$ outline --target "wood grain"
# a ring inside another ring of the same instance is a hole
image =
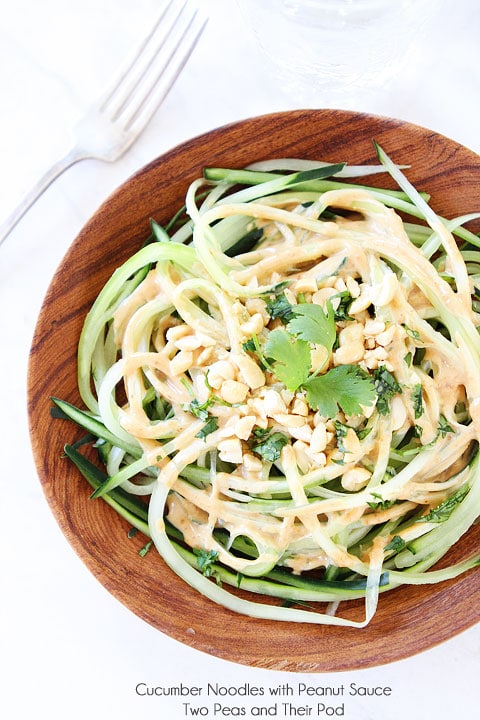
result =
[[[202,597],[177,578],[154,551],[141,560],[137,551],[143,543],[141,536],[127,538],[128,526],[104,502],[89,500],[89,488],[71,465],[61,457],[63,443],[73,441],[79,434],[69,423],[49,418],[50,396],[54,395],[79,403],[76,387],[76,346],[84,317],[94,298],[114,269],[136,250],[149,233],[149,218],[166,221],[182,202],[188,184],[201,174],[204,165],[238,167],[264,158],[290,156],[356,163],[376,161],[372,138],[378,141],[395,161],[412,165],[407,174],[419,189],[429,191],[433,208],[448,217],[480,210],[480,159],[467,149],[429,130],[396,120],[342,111],[306,110],[267,115],[226,126],[176,147],[138,172],[105,201],[74,242],[57,271],[44,300],[31,349],[28,386],[31,439],[40,481],[55,517],[69,542],[101,584],[138,616],[171,637],[207,653],[242,664],[280,670],[303,672],[340,671],[369,667],[405,658],[442,642],[480,620],[480,574],[474,571],[456,580],[436,586],[406,587],[382,595],[376,616],[365,630],[279,623],[238,616]],[[480,532],[478,525],[453,550],[448,560],[462,557],[468,548],[479,546]],[[350,602],[341,613],[356,618],[362,617],[363,603]],[[375,182],[386,184],[385,175]]]

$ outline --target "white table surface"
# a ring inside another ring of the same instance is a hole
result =
[[[0,248],[0,323],[2,483],[0,613],[2,670],[0,674],[0,714],[10,720],[30,718],[119,718],[188,718],[179,698],[139,697],[134,691],[138,682],[166,687],[185,682],[205,687],[208,682],[239,686],[245,683],[265,687],[302,681],[325,686],[356,685],[392,687],[390,698],[346,698],[344,717],[357,720],[435,717],[440,720],[456,716],[473,717],[476,712],[480,663],[480,629],[478,625],[445,643],[409,659],[374,669],[341,674],[301,675],[242,667],[201,653],[162,635],[129,612],[92,577],[61,534],[43,497],[31,456],[27,429],[25,380],[29,347],[40,305],[56,266],[83,224],[109,193],[139,167],[176,144],[212,128],[240,118],[298,106],[301,101],[285,95],[240,19],[234,0],[204,0],[211,21],[191,61],[143,136],[124,158],[112,165],[88,160],[72,168],[53,185]],[[159,0],[14,0],[0,0],[0,220],[4,218],[44,168],[69,144],[68,128],[103,87],[124,55],[153,17]],[[474,0],[442,0],[414,65],[377,97],[363,98],[347,107],[398,117],[436,130],[479,152],[480,70],[480,4]],[[328,98],[314,97],[308,103],[316,108],[329,103]]]

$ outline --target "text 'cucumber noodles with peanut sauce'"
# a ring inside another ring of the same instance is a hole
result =
[[[430,570],[474,523],[480,511],[479,455],[480,417],[480,239],[464,226],[480,214],[446,220],[433,213],[426,195],[417,191],[378,145],[379,166],[352,166],[291,159],[265,161],[241,170],[210,168],[188,190],[184,207],[164,229],[153,221],[150,241],[113,273],[86,317],[78,348],[79,391],[86,409],[82,410],[54,397],[53,414],[71,419],[90,432],[87,438],[64,449],[100,496],[149,539],[172,570],[208,598],[242,614],[277,620],[364,627],[375,614],[379,593],[406,584],[435,583],[455,577],[480,563],[478,549],[463,561]],[[389,171],[400,190],[372,190],[359,182],[362,175]],[[341,616],[341,600],[365,599],[365,618],[357,622]],[[98,468],[78,448],[87,441],[95,445],[105,469]],[[234,590],[250,591],[249,600]]]

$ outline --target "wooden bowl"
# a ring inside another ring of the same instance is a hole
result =
[[[51,394],[79,404],[76,386],[76,347],[83,320],[93,300],[114,269],[131,255],[149,234],[149,217],[166,222],[182,203],[187,186],[207,165],[237,167],[265,158],[287,156],[359,163],[377,162],[372,139],[376,139],[395,161],[412,165],[408,175],[418,188],[430,192],[432,207],[448,218],[480,209],[480,157],[454,142],[424,128],[392,119],[335,110],[304,110],[267,115],[225,126],[180,145],[136,173],[101,206],[71,246],[54,277],[43,304],[32,345],[29,372],[29,408],[32,445],[42,486],[52,511],[68,541],[100,582],[134,613],[164,633],[194,648],[241,664],[288,671],[309,672],[352,670],[378,665],[405,658],[444,641],[480,620],[480,574],[475,571],[440,585],[401,588],[380,595],[378,612],[365,630],[265,621],[237,615],[199,595],[169,570],[154,550],[141,559],[137,552],[145,540],[139,535],[128,539],[128,525],[102,501],[89,500],[90,489],[69,462],[62,458],[62,446],[83,434],[70,424],[50,417]],[[449,562],[459,559],[466,548],[479,547],[480,529],[478,525],[449,553]],[[362,601],[342,605],[342,614],[360,619],[364,612]],[[375,182],[392,184],[385,175]]]

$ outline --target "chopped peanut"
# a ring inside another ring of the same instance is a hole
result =
[[[171,342],[175,342],[179,339],[185,336],[193,334],[189,325],[184,324],[176,325],[169,328],[166,332],[166,337],[167,341]]]
[[[381,334],[385,330],[386,326],[384,322],[376,319],[368,319],[365,324],[364,331],[366,336],[375,336]]]
[[[337,294],[337,291],[332,287],[327,287],[319,290],[313,294],[312,299],[312,303],[322,306],[323,309],[326,309],[326,304],[328,299]]]
[[[221,460],[235,464],[241,464],[243,457],[242,446],[240,440],[237,438],[227,438],[229,439],[221,440],[218,444],[219,456]]]
[[[361,285],[360,288],[360,295],[355,299],[351,302],[349,309],[349,315],[355,315],[364,310],[370,306],[372,302],[372,297],[371,293],[372,289],[370,285]]]
[[[310,441],[310,451],[314,453],[322,452],[325,448],[327,444],[327,432],[326,427],[324,423],[319,423],[314,429],[311,436]]]
[[[247,415],[239,419],[235,422],[234,429],[235,434],[239,439],[244,440],[248,440],[251,434],[252,430],[256,423],[257,419],[254,415]]]
[[[292,409],[292,413],[306,417],[308,416],[309,412],[309,408],[307,404],[303,398],[296,397],[294,401]]]
[[[382,332],[377,335],[375,339],[378,344],[384,347],[388,345],[393,341],[396,331],[395,325],[391,325],[391,326]]]
[[[297,428],[301,427],[305,425],[306,421],[305,417],[298,415],[294,415],[286,413],[280,413],[272,415],[275,421],[284,426],[291,428]]]
[[[361,467],[355,467],[346,471],[342,477],[341,482],[344,489],[350,491],[357,491],[363,488],[368,482],[372,474],[365,468]]]
[[[256,389],[265,385],[265,376],[260,367],[256,364],[254,360],[245,355],[237,355],[232,358],[239,370],[243,381],[252,389]]]
[[[170,371],[172,375],[177,376],[183,373],[191,367],[193,362],[193,353],[184,350],[180,350],[170,362]]]
[[[255,334],[259,334],[263,330],[264,326],[264,319],[260,313],[255,313],[250,319],[241,324],[240,328],[242,332],[246,337],[250,337]]]
[[[358,282],[351,276],[347,276],[345,280],[346,286],[352,298],[357,298],[360,294],[360,288]]]
[[[239,381],[227,379],[223,382],[220,389],[220,392],[222,399],[231,404],[242,403],[245,399],[249,389],[247,385]]]
[[[210,366],[208,374],[208,383],[215,389],[219,389],[225,380],[233,380],[235,376],[235,369],[229,361],[225,360],[219,360]]]
[[[306,278],[301,278],[296,281],[293,286],[295,293],[315,293],[317,290],[317,280],[313,277],[304,277]]]
[[[198,349],[201,345],[199,338],[195,335],[186,335],[174,341],[176,346],[179,350],[192,351]]]
[[[270,389],[265,392],[264,399],[264,406],[266,415],[272,417],[276,414],[283,413],[287,413],[287,408],[285,403],[281,395],[276,390]]]

